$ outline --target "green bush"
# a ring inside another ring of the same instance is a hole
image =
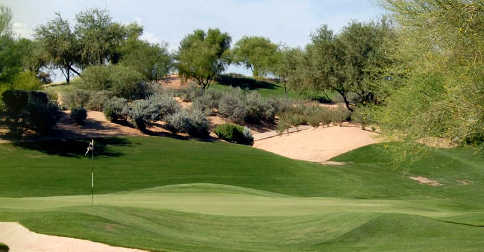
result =
[[[33,73],[29,71],[18,73],[15,77],[12,84],[12,88],[18,90],[38,90],[40,89],[42,84],[38,78]]]
[[[169,115],[165,117],[166,125],[167,129],[168,129],[174,133],[187,133],[191,136],[200,137],[207,137],[209,134],[209,123],[204,112],[196,109],[190,110],[181,110],[176,113]]]
[[[42,135],[46,135],[49,131],[56,123],[59,117],[58,108],[56,104],[50,103],[46,94],[41,92],[14,90],[7,90],[2,95],[2,99],[4,103],[7,114],[6,121],[9,126],[11,134],[15,136],[21,136],[26,129],[30,129]]]
[[[109,65],[107,66],[103,65],[101,66],[90,66],[83,71],[82,79],[79,84],[81,88],[89,90],[104,91],[111,91],[112,95],[125,98],[129,100],[143,99],[150,95],[148,85],[144,82],[143,75],[136,71],[131,69],[128,67],[120,65]]]
[[[87,113],[86,109],[82,108],[73,108],[71,111],[70,117],[78,124],[82,126],[87,118]]]
[[[149,103],[145,100],[138,100],[129,104],[127,111],[127,117],[130,122],[138,129],[142,131],[146,129],[147,120],[146,119],[152,115],[147,114],[147,109],[149,105]]]
[[[86,107],[89,102],[91,96],[89,91],[75,88],[76,89],[67,90],[63,92],[61,92],[61,101],[62,105],[70,109],[81,107]]]
[[[219,103],[219,112],[222,117],[228,118],[235,122],[240,123],[244,123],[248,112],[243,92],[239,89],[233,89],[229,92],[225,92]]]
[[[114,97],[107,101],[104,105],[104,113],[106,117],[109,121],[114,122],[124,121],[128,118],[126,118],[127,112],[126,114],[127,106],[127,100],[123,98],[115,97]]]
[[[7,252],[9,251],[9,247],[5,244],[0,242],[0,252]]]
[[[219,125],[214,129],[214,133],[220,138],[230,142],[242,144],[252,145],[254,141],[254,140],[248,128],[237,125],[231,124],[221,124],[223,125]]]
[[[166,116],[178,112],[181,108],[174,98],[167,95],[157,94],[149,97],[147,100],[146,114],[148,115],[146,119],[153,121],[161,120]]]
[[[247,113],[244,120],[249,123],[259,123],[263,121],[268,122],[273,122],[276,113],[277,108],[272,106],[273,104],[269,103],[267,99],[263,98],[259,93],[255,92],[251,92],[246,95],[246,101]]]

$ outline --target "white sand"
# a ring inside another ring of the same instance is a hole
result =
[[[0,222],[0,240],[9,246],[11,252],[141,252],[141,250],[110,246],[105,244],[85,240],[39,234],[32,232],[18,223],[8,222]]]
[[[378,134],[360,129],[359,127],[345,127],[333,126],[331,127],[320,127],[282,135],[255,141],[254,147],[268,151],[294,159],[310,161],[323,163],[334,157],[344,153],[367,145],[373,144],[379,142],[376,138]]]

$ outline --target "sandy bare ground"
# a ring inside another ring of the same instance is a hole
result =
[[[415,177],[408,177],[412,180],[416,181],[421,184],[423,184],[431,186],[441,186],[442,184],[435,180],[430,179],[425,177],[419,176]]]
[[[268,151],[294,159],[324,163],[334,157],[349,151],[368,145],[376,143],[379,141],[377,133],[366,131],[358,127],[347,127],[333,126],[331,127],[320,127],[307,129],[288,134],[284,134],[255,141],[254,147]]]
[[[0,239],[3,243],[7,244],[12,252],[88,252],[141,252],[141,250],[110,246],[105,244],[84,240],[64,237],[45,235],[32,232],[18,223],[10,222],[0,223]]]
[[[72,134],[85,136],[90,137],[130,136],[137,136],[144,135],[142,132],[134,128],[129,127],[109,122],[105,117],[103,112],[93,111],[88,111],[87,115],[87,119],[85,125],[78,125],[73,122],[68,115],[71,112],[67,111],[65,116],[61,119],[57,125],[57,129],[66,134],[72,133]]]

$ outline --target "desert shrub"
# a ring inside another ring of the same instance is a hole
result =
[[[114,96],[126,98],[127,100],[143,99],[150,95],[149,86],[144,82],[143,75],[127,67],[120,65],[110,65],[106,66],[90,66],[83,71],[82,79],[79,84],[81,88],[89,90],[104,91],[111,91]]]
[[[104,104],[111,99],[112,95],[112,93],[108,91],[93,91],[89,92],[89,98],[87,103],[84,107],[89,110],[100,111],[102,112],[104,108]]]
[[[187,133],[192,136],[199,137],[205,137],[209,135],[209,123],[204,112],[196,109],[190,110],[181,110],[176,113],[169,115],[165,117],[166,125],[167,129],[168,129],[174,133]]]
[[[130,122],[138,129],[142,131],[146,129],[147,118],[152,116],[151,115],[146,113],[148,110],[149,103],[145,100],[139,100],[132,102],[127,108],[127,117]]]
[[[244,119],[246,122],[253,123],[260,123],[261,121],[272,122],[273,123],[277,108],[275,107],[259,94],[256,92],[251,92],[246,95],[245,103],[246,102],[247,113]]]
[[[246,104],[241,94],[235,93],[225,93],[223,97],[220,99],[219,108],[219,112],[223,117],[228,118],[233,121],[238,123],[242,123],[244,122],[248,112]]]
[[[90,92],[86,90],[76,88],[76,89],[67,90],[63,92],[61,92],[61,101],[62,105],[70,109],[81,107],[87,107],[85,106],[89,103],[90,97]]]
[[[71,111],[70,117],[78,124],[81,125],[83,125],[87,117],[87,113],[86,109],[82,108],[73,108]]]
[[[200,87],[196,86],[196,84],[191,84],[186,88],[179,89],[175,91],[177,96],[181,98],[183,101],[187,102],[191,102],[195,100],[195,98],[203,96],[204,92]]]
[[[221,91],[211,89],[207,89],[203,95],[195,98],[192,105],[195,108],[202,110],[207,113],[212,113],[213,110],[219,108],[220,99],[222,98],[223,94]]]
[[[0,252],[9,252],[9,247],[5,244],[0,242]]]
[[[174,98],[170,96],[161,94],[151,95],[147,100],[147,105],[145,109],[145,113],[148,117],[146,119],[154,121],[161,120],[166,116],[178,112],[181,108]]]
[[[254,140],[248,128],[237,125],[231,124],[221,124],[223,125],[219,125],[214,129],[214,133],[220,138],[230,142],[242,144],[252,145]]]
[[[126,120],[126,116],[127,116],[125,112],[127,104],[127,100],[123,98],[115,97],[113,97],[104,104],[104,113],[106,117],[109,121],[114,122],[122,121]]]

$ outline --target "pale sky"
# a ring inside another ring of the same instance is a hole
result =
[[[377,0],[0,0],[0,4],[10,7],[13,12],[13,27],[15,32],[21,36],[30,37],[34,28],[54,18],[55,12],[59,12],[64,18],[73,19],[76,13],[89,8],[98,8],[107,9],[115,22],[126,23],[136,22],[144,26],[144,33],[143,38],[151,42],[166,42],[171,50],[175,50],[182,38],[196,29],[218,28],[224,32],[228,32],[232,37],[234,43],[244,35],[259,36],[267,37],[276,43],[283,43],[289,46],[302,47],[308,43],[310,34],[323,24],[327,24],[331,29],[338,31],[352,20],[361,21],[369,21],[382,16],[386,12],[378,5]]]

